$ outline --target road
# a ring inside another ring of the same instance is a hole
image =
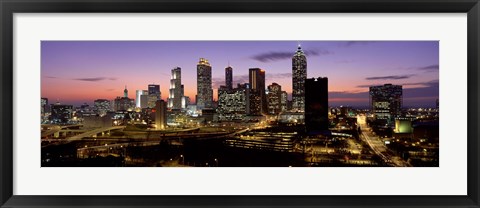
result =
[[[360,138],[368,144],[370,148],[374,151],[374,153],[383,159],[386,164],[389,164],[398,167],[409,167],[410,165],[402,159],[402,158],[388,153],[388,149],[380,138],[372,133],[366,122],[366,116],[364,115],[358,115],[357,118],[357,122],[362,131]]]

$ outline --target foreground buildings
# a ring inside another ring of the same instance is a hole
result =
[[[395,118],[401,116],[402,100],[402,87],[403,86],[399,85],[386,84],[381,86],[374,86],[370,87],[369,91],[370,99],[371,111],[374,116],[376,120],[381,120],[385,122],[390,125],[393,125]]]
[[[305,126],[307,132],[317,132],[324,131],[328,130],[329,125],[328,114],[328,78],[324,77],[317,78],[305,79]]]

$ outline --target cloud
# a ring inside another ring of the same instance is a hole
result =
[[[367,77],[364,79],[369,80],[394,80],[407,79],[415,75],[413,74],[409,74],[411,75],[395,75],[389,76],[373,77]]]
[[[438,71],[439,69],[439,65],[437,64],[433,65],[430,65],[422,67],[419,67],[416,69],[425,71],[427,72],[431,72]]]
[[[343,43],[341,43],[342,48],[343,47],[351,47],[357,45],[367,45],[377,42],[375,41],[347,41]]]
[[[54,79],[58,78],[59,77],[51,76],[45,76],[45,78]]]
[[[399,85],[406,86],[416,86],[408,89],[414,89],[418,88],[433,87],[438,86],[439,82],[438,78],[437,80],[433,80],[426,82],[407,83],[405,83]],[[359,85],[355,87],[360,88],[368,88],[372,86],[379,86],[384,84],[372,84],[370,85]]]
[[[293,52],[283,51],[279,52],[268,52],[260,54],[255,55],[251,57],[254,60],[259,61],[264,63],[269,62],[283,60],[287,59],[291,59],[294,54]],[[312,56],[329,55],[334,53],[330,51],[325,49],[315,49],[313,50],[304,50],[306,56]]]
[[[92,77],[88,78],[75,78],[71,80],[74,80],[81,81],[96,82],[106,80],[116,80],[116,78],[112,77]]]
[[[439,79],[423,82],[407,83],[401,84],[403,87],[403,92],[404,106],[434,106],[435,102],[439,95]],[[369,106],[368,105],[369,92],[364,90],[364,91],[359,90],[357,91],[336,91],[329,92],[329,99],[336,102],[329,102],[332,104],[345,105],[349,104]],[[371,86],[377,86],[381,84],[376,85],[361,85],[356,87],[363,88],[367,88]],[[406,89],[405,86],[410,86]]]

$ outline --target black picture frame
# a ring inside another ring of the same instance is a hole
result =
[[[254,1],[240,0],[140,0],[71,0],[0,0],[1,22],[1,48],[0,61],[1,65],[0,104],[1,123],[0,128],[0,175],[0,201],[1,207],[390,207],[480,207],[479,176],[479,130],[478,126],[479,110],[479,61],[480,57],[479,48],[479,33],[480,7],[479,0],[335,0],[258,0]],[[271,13],[316,13],[320,12],[339,13],[468,13],[468,24],[468,154],[468,195],[464,196],[373,196],[369,195],[361,196],[85,196],[35,196],[13,195],[13,128],[13,85],[13,14],[18,13],[118,13],[116,12],[139,13],[191,13],[209,12],[218,13],[256,13],[260,12]]]

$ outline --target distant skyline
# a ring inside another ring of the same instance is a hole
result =
[[[135,99],[135,90],[146,90],[148,84],[160,84],[162,99],[166,100],[169,92],[171,68],[182,67],[182,83],[185,87],[185,94],[194,102],[196,91],[196,66],[200,58],[207,58],[212,66],[212,84],[214,91],[214,99],[217,100],[217,90],[220,85],[225,85],[225,67],[230,65],[233,69],[233,79],[234,87],[239,83],[248,83],[248,68],[263,68],[266,72],[266,87],[274,82],[280,84],[291,99],[292,83],[292,58],[299,42],[307,57],[307,77],[329,77],[329,106],[343,105],[364,107],[369,105],[368,87],[374,85],[382,85],[387,83],[403,85],[403,105],[413,107],[434,107],[439,95],[439,41],[433,41],[41,41],[41,96],[49,99],[49,104],[58,101],[65,104],[79,105],[85,103],[92,105],[95,99],[113,99],[118,96],[123,96],[123,89],[127,86],[130,98]]]

